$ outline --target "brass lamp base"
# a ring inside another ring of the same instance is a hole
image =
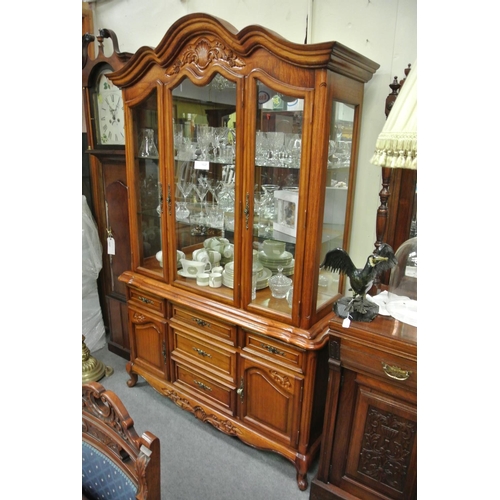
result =
[[[98,381],[104,376],[110,376],[114,371],[112,367],[106,367],[102,362],[91,356],[90,351],[85,343],[85,336],[82,335],[82,383],[93,382]]]

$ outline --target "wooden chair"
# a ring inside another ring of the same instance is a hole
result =
[[[107,390],[97,382],[82,384],[82,499],[143,500],[160,500],[160,443],[158,438],[148,431],[139,437],[134,428],[134,423],[123,404],[116,394]]]

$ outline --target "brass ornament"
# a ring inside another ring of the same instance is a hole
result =
[[[85,336],[82,335],[82,383],[92,382],[99,381],[102,377],[106,376],[110,376],[114,371],[112,367],[105,366],[102,362],[91,356],[90,351],[85,343]]]

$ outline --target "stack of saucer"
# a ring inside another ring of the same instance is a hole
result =
[[[259,261],[254,261],[253,269],[257,274],[257,280],[256,289],[259,290],[266,288],[268,285],[268,281],[272,274],[272,270],[265,268]],[[233,261],[226,264],[224,269],[222,273],[222,281],[223,285],[230,288],[234,288],[234,263]]]
[[[276,257],[272,257],[268,255],[263,251],[258,251],[258,258],[265,268],[268,268],[274,274],[278,273],[278,268],[282,267],[282,274],[288,276],[293,275],[294,269],[294,261],[293,256],[290,252],[286,251]]]
[[[227,287],[232,288],[230,289],[234,288],[234,261],[233,261],[226,264],[224,269],[222,272],[222,284]]]
[[[269,268],[263,267],[261,271],[259,271],[257,277],[256,290],[260,290],[265,288],[268,287],[269,282],[269,278],[272,276],[272,272]]]

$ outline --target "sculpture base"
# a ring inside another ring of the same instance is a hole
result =
[[[85,338],[86,337],[82,336],[82,384],[85,383],[92,382],[100,380],[103,376],[110,376],[114,371],[112,367],[106,366],[103,363],[92,356],[91,355],[89,350],[85,343]]]
[[[343,297],[333,305],[333,309],[337,316],[344,318],[349,317],[352,321],[371,322],[376,317],[379,311],[379,307],[378,305],[361,298]],[[364,312],[363,312],[358,309],[364,309]]]

